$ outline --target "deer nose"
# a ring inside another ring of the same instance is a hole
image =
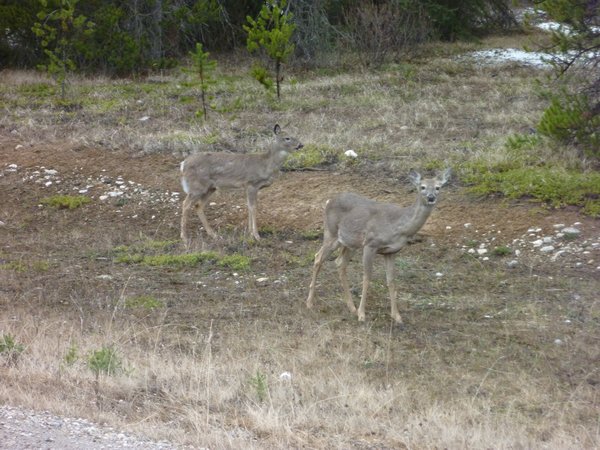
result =
[[[436,200],[436,196],[433,194],[428,194],[427,197],[428,202],[431,203],[435,203]]]
[[[303,148],[303,144],[300,143],[296,148],[298,150],[302,148]]]

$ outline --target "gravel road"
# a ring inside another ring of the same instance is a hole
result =
[[[0,406],[0,450],[30,450],[34,449],[45,450],[66,450],[127,449],[162,450],[179,448],[169,442],[154,442],[129,434],[120,432],[108,427],[104,427],[82,419],[58,417],[47,412],[37,412],[9,406]]]

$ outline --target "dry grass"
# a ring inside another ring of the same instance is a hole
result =
[[[217,247],[225,254],[238,252],[252,259],[251,269],[243,274],[206,264],[193,269],[119,264],[113,258],[115,247],[153,239],[166,241],[178,236],[177,204],[151,205],[132,201],[120,207],[122,215],[103,207],[51,212],[36,207],[44,189],[7,176],[0,179],[9,199],[0,211],[0,261],[21,263],[0,268],[0,335],[11,335],[25,347],[14,365],[0,357],[0,401],[93,419],[159,439],[213,449],[316,448],[592,448],[600,446],[598,419],[598,273],[535,260],[509,270],[502,258],[485,265],[459,251],[459,242],[439,234],[413,246],[398,260],[403,330],[391,326],[382,266],[377,262],[366,325],[358,324],[341,303],[334,263],[326,264],[320,277],[315,312],[304,309],[312,257],[320,242],[306,238],[315,229],[272,229],[259,244],[250,245],[229,229]],[[544,105],[533,89],[537,73],[526,67],[483,67],[455,60],[450,51],[441,49],[435,59],[387,68],[380,72],[287,75],[280,104],[245,76],[248,67],[222,64],[215,90],[218,109],[204,122],[194,118],[196,92],[178,72],[147,81],[73,80],[72,109],[57,108],[42,79],[29,73],[3,73],[0,93],[6,114],[0,118],[1,134],[43,149],[46,144],[68,140],[86,147],[97,147],[135,157],[118,161],[136,164],[140,173],[148,171],[145,158],[174,153],[178,155],[209,145],[255,149],[267,138],[274,121],[288,127],[305,143],[331,149],[340,154],[351,148],[360,155],[360,162],[345,171],[365,177],[356,190],[382,193],[409,167],[435,168],[448,163],[456,167],[476,157],[502,159],[506,136],[534,126]],[[121,373],[101,376],[98,400],[87,358],[102,346],[113,346],[122,360]],[[468,211],[498,222],[514,212],[479,204]],[[148,295],[160,302],[153,308],[127,306],[127,299]],[[319,180],[325,197],[343,172]],[[358,262],[348,268],[354,285],[361,281]],[[155,183],[157,189],[176,182],[175,164],[172,175]],[[134,227],[123,218],[136,213],[143,217]],[[477,219],[455,212],[459,224]],[[453,212],[450,207],[438,212],[447,219]],[[301,197],[300,192],[289,192],[285,198]],[[255,279],[268,277],[266,286]]]

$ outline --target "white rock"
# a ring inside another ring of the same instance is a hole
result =
[[[574,227],[566,227],[561,230],[563,232],[561,233],[572,235],[578,235],[582,232],[580,230]]]
[[[549,253],[554,251],[555,250],[554,246],[550,245],[546,246],[544,246],[540,248],[540,251],[545,253]]]
[[[509,268],[513,268],[517,267],[518,263],[518,261],[516,260],[512,260],[508,262],[507,265]]]
[[[450,226],[446,226],[446,230],[450,230],[453,228]]]
[[[553,241],[552,237],[548,236],[547,236],[542,239],[543,243],[544,243],[548,244],[553,242]]]
[[[103,201],[107,199],[108,199],[108,195],[101,195],[99,198],[99,200]]]
[[[443,277],[443,273],[439,272],[438,272],[434,275],[438,278],[439,278]]]
[[[562,345],[563,343],[564,342],[560,339],[555,339],[554,342],[554,344],[558,345]]]
[[[356,158],[358,156],[356,152],[355,151],[350,149],[350,150],[345,151],[345,156],[353,158]]]
[[[144,116],[140,118],[139,117],[139,121],[145,122],[143,121],[147,121],[151,118],[148,116]]]
[[[559,224],[555,224],[554,223],[553,228],[558,229],[564,228],[565,226],[565,224],[561,224],[563,223]]]
[[[279,375],[279,379],[283,381],[290,381],[292,377],[292,374],[286,370]]]
[[[465,223],[464,226],[465,228],[469,228],[473,225],[470,223]]]
[[[534,247],[538,247],[542,246],[543,242],[542,238],[537,240],[533,241],[532,244]]]
[[[480,248],[476,250],[479,255],[483,255],[487,253],[488,251],[488,250],[484,248]]]
[[[44,173],[50,175],[55,175],[59,172],[57,170],[51,169],[44,169]]]

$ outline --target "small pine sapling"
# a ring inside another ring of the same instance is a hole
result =
[[[194,67],[193,71],[198,75],[200,82],[202,109],[202,114],[199,110],[196,114],[198,116],[202,115],[206,120],[208,117],[208,107],[211,107],[208,103],[211,97],[208,94],[209,86],[215,83],[215,80],[211,77],[212,73],[216,67],[216,61],[209,59],[210,53],[203,50],[203,47],[201,43],[196,43],[196,48],[195,52],[190,52],[193,61]]]
[[[94,24],[84,16],[75,14],[75,8],[79,0],[60,0],[58,8],[48,12],[48,0],[40,0],[43,9],[36,14],[40,22],[36,22],[32,28],[33,33],[37,36],[48,60],[46,64],[38,65],[39,69],[46,71],[55,79],[61,90],[61,101],[65,101],[69,73],[74,72],[77,67],[74,58],[76,54],[75,45],[79,37],[92,34],[94,30]]]
[[[293,16],[289,11],[287,0],[278,0],[280,1],[265,2],[256,19],[247,16],[248,25],[242,26],[247,33],[247,48],[250,53],[263,49],[267,56],[274,61],[275,69],[275,80],[278,100],[280,97],[280,86],[283,79],[281,74],[282,66],[295,49],[295,45],[290,41],[296,27],[292,20]],[[254,66],[252,73],[257,80],[267,88],[273,83],[268,80],[265,70],[261,70]]]

